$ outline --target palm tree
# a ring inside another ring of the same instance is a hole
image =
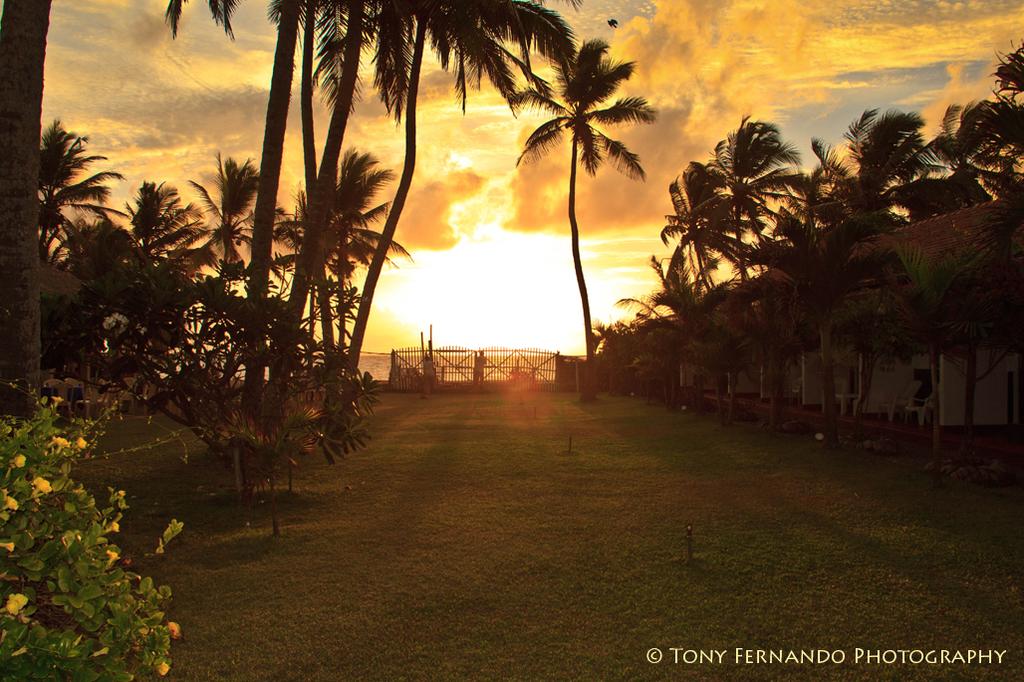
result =
[[[833,334],[838,310],[851,294],[880,279],[889,254],[874,244],[882,229],[882,222],[877,215],[851,218],[832,226],[806,221],[784,210],[777,219],[774,233],[778,240],[762,246],[759,261],[768,265],[786,280],[818,329],[822,367],[826,447],[839,446],[835,393]]]
[[[192,204],[184,204],[175,188],[164,183],[143,182],[131,203],[126,205],[125,212],[130,222],[130,234],[137,254],[144,263],[166,258],[175,260],[187,266],[198,259],[198,250],[192,247],[203,237],[202,212]]]
[[[248,290],[249,295],[255,298],[264,297],[269,283],[274,227],[286,128],[291,93],[301,0],[273,0],[270,11],[277,21],[277,37],[266,116],[257,195],[253,219],[251,257]],[[207,0],[213,19],[223,26],[227,34],[233,37],[231,18],[239,0]],[[183,7],[189,0],[169,0],[166,15],[172,34],[176,36]],[[261,370],[250,373],[250,377],[258,377],[249,386],[249,403],[253,402],[263,375]]]
[[[583,312],[584,334],[587,362],[581,397],[587,400],[594,398],[594,387],[591,379],[594,349],[588,294],[580,257],[578,224],[576,214],[576,186],[578,165],[593,176],[606,158],[618,170],[633,179],[644,179],[645,175],[638,156],[632,152],[621,142],[608,137],[598,126],[632,123],[652,123],[656,115],[645,99],[638,97],[621,98],[602,108],[620,86],[633,75],[635,63],[614,61],[608,56],[609,44],[598,40],[584,42],[576,54],[556,66],[558,89],[561,103],[539,88],[524,90],[516,97],[515,104],[535,107],[553,114],[554,118],[542,124],[528,138],[518,162],[536,160],[560,142],[567,130],[571,132],[571,156],[568,203],[573,259]]]
[[[727,220],[735,241],[735,248],[732,258],[741,280],[747,279],[747,264],[744,241],[748,235],[760,236],[768,218],[772,215],[771,202],[784,199],[798,176],[793,167],[800,163],[799,154],[792,145],[783,141],[778,127],[774,124],[744,117],[738,128],[717,144],[711,162],[711,168],[718,176],[719,193],[727,209]]]
[[[913,207],[927,187],[923,181],[931,176],[943,172],[934,148],[926,143],[922,131],[924,122],[920,114],[893,110],[879,114],[878,109],[868,109],[851,125],[845,135],[849,160],[849,179],[843,186],[841,191],[845,206],[854,214],[885,213],[890,221],[898,223],[904,220],[895,210]]]
[[[194,181],[189,182],[198,195],[210,222],[206,230],[206,240],[201,248],[200,257],[203,264],[209,265],[219,259],[229,263],[239,262],[243,259],[238,247],[250,242],[253,219],[252,207],[259,188],[259,172],[248,158],[242,165],[230,157],[224,160],[217,154],[217,173],[215,177],[216,200],[204,186]]]
[[[328,96],[331,101],[332,113],[315,182],[309,186],[315,154],[308,151],[313,143],[312,118],[307,114],[304,120],[310,126],[304,138],[308,204],[305,215],[302,246],[296,260],[289,301],[293,313],[298,319],[305,309],[308,296],[323,265],[327,222],[331,209],[338,176],[340,158],[348,121],[355,100],[361,56],[372,24],[366,12],[377,4],[357,0],[350,0],[323,6],[321,59],[318,72],[326,82]],[[399,11],[392,3],[382,3],[382,14]],[[305,72],[312,65],[303,58],[304,81],[311,77]],[[311,97],[311,89],[306,88],[301,95]]]
[[[89,212],[100,217],[116,213],[103,205],[109,197],[110,190],[106,183],[112,180],[123,180],[123,176],[113,171],[103,171],[85,177],[81,177],[93,163],[107,160],[104,156],[86,154],[87,138],[65,130],[60,120],[54,120],[42,133],[40,153],[39,199],[40,203],[39,228],[39,256],[45,262],[54,262],[61,259],[59,251],[71,221],[65,210]]]
[[[331,237],[327,245],[324,265],[315,282],[314,289],[320,319],[322,338],[333,340],[333,316],[328,273],[332,274],[343,290],[347,288],[356,269],[368,265],[380,240],[380,234],[370,227],[387,216],[388,203],[374,205],[374,198],[394,177],[392,170],[379,168],[380,161],[372,154],[349,149],[342,159],[334,205],[328,226]],[[294,263],[303,242],[303,233],[308,212],[305,193],[299,193],[295,213],[278,222],[278,240],[289,253],[282,258],[282,263]],[[345,307],[345,301],[339,298],[336,313],[340,324],[344,324],[349,311]],[[392,242],[390,252],[391,256],[410,257],[406,249],[396,242]],[[344,344],[346,334],[339,334],[339,342]]]
[[[990,248],[1004,264],[1009,264],[1016,247],[1015,239],[1020,226],[1024,221],[1024,122],[1024,45],[1015,51],[1000,57],[1000,64],[995,73],[997,84],[994,101],[985,103],[978,125],[982,141],[982,159],[991,172],[986,178],[997,197],[986,231]]]
[[[417,122],[416,113],[422,62],[429,40],[441,66],[454,73],[456,90],[462,99],[464,108],[469,86],[480,84],[485,75],[499,93],[511,101],[516,90],[513,68],[518,67],[526,79],[543,91],[546,86],[533,74],[530,62],[531,50],[551,59],[561,59],[572,51],[572,31],[560,15],[531,0],[420,0],[408,4],[408,9],[384,16],[379,20],[375,82],[386,107],[398,118],[405,117],[405,156],[401,177],[377,247],[365,278],[349,351],[351,367],[357,367],[376,288],[411,187],[416,164]],[[573,7],[579,4],[578,0],[568,0]]]
[[[673,258],[664,263],[652,255],[650,265],[658,280],[658,286],[650,295],[640,298],[630,298],[619,300],[618,305],[637,309],[638,331],[648,331],[655,328],[669,329],[674,333],[681,361],[717,377],[721,358],[716,356],[712,344],[706,343],[717,321],[716,312],[727,290],[727,284],[714,284],[709,288],[698,282],[692,272],[681,259]],[[703,406],[703,373],[699,370],[695,375],[693,406],[699,413]],[[720,350],[727,352],[724,346]]]
[[[786,379],[789,367],[804,349],[806,318],[785,279],[777,276],[774,272],[768,271],[738,284],[730,293],[730,304],[734,307],[736,326],[755,352],[760,363],[769,397],[769,429],[778,430],[782,424],[786,395]]]
[[[66,260],[62,265],[80,280],[87,281],[95,280],[136,259],[139,254],[137,244],[129,232],[115,224],[108,217],[92,221],[82,219],[76,220],[68,233],[65,251]]]
[[[327,251],[326,258],[327,267],[343,285],[348,284],[357,266],[368,266],[381,235],[369,228],[387,216],[389,204],[385,203],[373,205],[376,195],[389,183],[393,181],[395,173],[389,169],[378,168],[380,161],[372,154],[349,150],[342,160],[334,207],[330,218],[329,231],[333,237]],[[390,250],[393,255],[408,257],[408,252],[399,244],[392,242]]]
[[[669,192],[675,214],[666,216],[666,225],[661,232],[661,240],[667,246],[673,238],[678,240],[674,258],[685,258],[695,281],[708,289],[712,284],[712,273],[716,269],[721,255],[733,252],[729,237],[724,230],[724,204],[718,192],[721,185],[719,175],[711,172],[707,165],[697,162],[691,162],[682,175],[669,185]]]
[[[904,249],[897,252],[899,256],[907,283],[896,289],[900,308],[908,332],[927,346],[928,350],[931,376],[933,417],[932,422],[932,452],[934,460],[938,460],[941,454],[941,398],[939,366],[941,356],[949,343],[955,324],[951,302],[954,286],[965,269],[965,260],[958,256],[948,256],[938,259],[929,259],[920,250]]]
[[[0,308],[0,322],[4,330],[0,344],[0,413],[27,417],[35,411],[36,405],[29,392],[35,390],[39,382],[40,322],[38,228],[39,205],[37,193],[40,163],[39,148],[41,125],[44,66],[51,0],[5,0],[0,23],[0,117],[5,122],[0,128],[0,227],[0,288],[4,293],[4,301]]]

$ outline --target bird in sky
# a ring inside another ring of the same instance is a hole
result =
[[[608,25],[612,28],[618,28],[618,22],[616,19],[612,18],[607,21]]]

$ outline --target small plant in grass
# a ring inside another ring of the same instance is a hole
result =
[[[87,454],[98,427],[85,422],[59,423],[55,409],[42,407],[31,420],[0,419],[0,673],[5,680],[131,680],[137,676],[164,675],[170,670],[170,640],[180,635],[180,627],[165,620],[164,610],[172,591],[122,567],[121,549],[112,541],[127,505],[124,492],[111,489],[104,505],[71,477],[73,465]],[[160,539],[160,549],[181,530],[181,524],[173,521]]]

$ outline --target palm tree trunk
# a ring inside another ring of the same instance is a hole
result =
[[[339,280],[339,291],[336,315],[338,322],[338,338],[337,345],[340,350],[345,351],[348,339],[347,321],[350,313],[346,294],[349,286],[346,269],[347,264],[348,229],[343,224],[339,231],[338,240],[338,258],[339,268],[337,273]]]
[[[820,330],[823,396],[823,407],[825,423],[825,446],[829,448],[835,448],[839,447],[838,426],[838,418],[836,413],[834,363],[832,343],[832,322],[829,317],[821,322]]]
[[[0,308],[0,320],[5,332],[0,338],[0,413],[28,417],[34,412],[36,404],[30,393],[38,389],[40,352],[40,310],[38,232],[38,183],[44,66],[51,0],[6,0],[0,25],[0,132],[0,287],[4,295]]]
[[[854,431],[859,439],[863,434],[863,413],[868,403],[874,370],[877,359],[876,355],[872,354],[866,357],[862,354],[859,372],[860,392],[857,400],[854,406],[854,416],[855,420]]]
[[[726,374],[717,374],[716,379],[715,393],[717,410],[720,424],[724,426],[727,424],[726,407],[724,401],[724,394],[727,389],[728,380]]]
[[[727,375],[728,409],[726,418],[727,424],[732,424],[735,418],[736,408],[736,394],[737,376],[735,372],[729,372]]]
[[[289,301],[293,315],[297,318],[301,317],[316,273],[322,268],[324,257],[324,244],[329,216],[333,207],[336,189],[338,169],[344,138],[354,99],[364,37],[362,28],[365,12],[365,0],[350,0],[342,70],[338,84],[338,96],[334,105],[314,192],[310,197],[308,219],[299,256],[296,260],[296,266]]]
[[[290,100],[298,29],[299,0],[284,0],[281,5],[276,48],[267,110],[257,198],[255,205],[248,288],[248,296],[253,299],[265,295],[269,281],[274,225],[286,127]]]
[[[274,226],[287,120],[290,101],[298,27],[299,0],[286,0],[282,3],[266,117],[257,197],[254,211],[247,294],[250,299],[264,298],[269,286]],[[251,356],[246,364],[243,403],[251,414],[259,414],[265,367],[263,363],[255,359],[267,341],[262,338],[249,339],[252,349]]]
[[[581,387],[581,400],[588,401],[595,399],[595,393],[593,383],[593,343],[591,327],[591,318],[588,293],[582,265],[579,243],[579,231],[576,213],[576,189],[578,152],[575,140],[573,140],[572,147],[568,202],[568,214],[570,223],[572,251],[575,273],[579,290],[583,315],[584,337],[586,348],[586,359]]]
[[[332,347],[334,344],[334,332],[333,309],[331,302],[331,295],[326,273],[324,268],[320,267],[320,279],[316,288],[320,315],[322,340],[325,347]]]
[[[316,186],[317,169],[314,116],[313,109],[313,67],[315,36],[315,23],[318,0],[307,0],[304,22],[303,45],[301,72],[300,101],[305,174],[305,187],[308,194]]]
[[[694,410],[699,415],[703,414],[704,410],[704,401],[703,397],[704,389],[704,374],[698,372],[694,374],[694,384],[693,388],[694,396]]]
[[[778,430],[781,423],[782,394],[783,374],[779,366],[778,354],[776,350],[770,349],[767,355],[766,365],[768,382],[769,398],[769,430],[774,431]]]
[[[971,456],[973,449],[975,405],[975,398],[977,382],[977,344],[970,342],[967,346],[967,356],[965,364],[965,386],[964,421],[960,453],[962,457]]]
[[[416,114],[419,84],[426,37],[426,23],[418,19],[410,70],[409,87],[405,109],[405,158],[401,178],[365,278],[356,319],[354,323],[349,351],[349,360],[352,370],[357,369],[376,287],[394,237],[411,185],[415,170],[417,149]]]
[[[932,389],[932,454],[934,462],[936,480],[941,480],[941,473],[939,469],[939,462],[941,455],[941,435],[940,404],[939,369],[941,350],[939,344],[932,342],[929,346],[929,358]]]

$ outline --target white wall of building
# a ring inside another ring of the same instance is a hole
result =
[[[976,382],[974,423],[978,425],[1007,425],[1008,408],[1019,400],[1018,383],[1019,360],[1015,354],[1005,353],[997,349],[981,349],[978,353],[977,371],[980,379]],[[959,426],[964,424],[966,375],[964,358],[944,354],[941,359],[940,370],[942,397],[940,408],[942,425]],[[1008,392],[1008,381],[1012,381],[1012,388]]]
[[[876,362],[872,375],[870,389],[865,406],[865,414],[887,414],[894,401],[897,397],[904,396],[913,388],[914,372],[914,365],[895,359],[882,358]]]

